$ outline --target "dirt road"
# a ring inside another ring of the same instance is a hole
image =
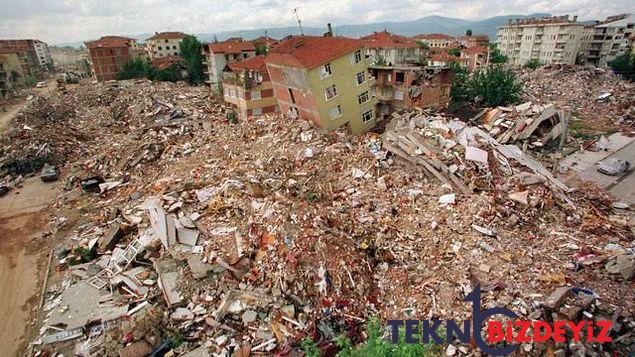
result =
[[[27,179],[21,189],[12,191],[0,199],[0,317],[0,343],[2,356],[17,356],[22,354],[25,349],[30,331],[31,323],[34,319],[43,277],[47,262],[46,256],[50,247],[50,238],[43,237],[49,218],[49,212],[45,209],[54,199],[58,191],[58,183],[46,184],[40,181],[38,177]]]

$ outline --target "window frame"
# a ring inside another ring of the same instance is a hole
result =
[[[324,65],[320,67],[319,74],[320,78],[323,79],[330,77],[334,74],[333,73],[331,66],[331,63],[329,62],[330,63],[325,63]],[[328,71],[327,69],[328,67]]]
[[[360,105],[364,104],[370,101],[370,95],[368,91],[365,91],[357,95],[358,103]],[[362,99],[365,95],[365,100],[362,101]]]
[[[366,110],[362,112],[361,119],[362,119],[362,123],[367,123],[373,120],[374,119],[374,115],[372,107],[371,109]],[[368,119],[365,119],[365,117],[367,113],[370,113],[370,115]]]
[[[341,117],[342,117],[343,114],[341,108],[341,104],[340,106],[339,104],[334,107],[332,107],[329,111],[329,116],[331,120],[335,120]],[[339,110],[338,111],[338,115],[334,116],[332,115],[332,111],[335,109]]]
[[[262,92],[260,91],[251,91],[250,96],[251,100],[261,100],[262,98]],[[257,96],[257,98],[253,95],[256,93],[258,93]]]
[[[335,85],[334,84],[324,89],[325,99],[327,101],[329,101],[337,97],[338,97],[339,94],[337,89]],[[328,92],[330,88],[333,88],[335,94],[331,97],[329,99],[328,94]]]
[[[366,82],[366,75],[364,71],[363,71],[356,73],[356,77],[355,81],[357,86],[359,86]],[[363,79],[360,83],[359,79],[359,75],[361,74],[362,75],[362,79]]]

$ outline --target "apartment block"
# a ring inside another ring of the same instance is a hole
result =
[[[339,37],[293,36],[277,45],[266,57],[266,62],[280,110],[292,120],[298,117],[312,121],[321,128],[329,130],[345,127],[353,134],[365,132],[375,126],[376,122],[375,108],[377,101],[372,94],[367,68],[368,61],[364,55],[363,41]]]
[[[465,66],[470,70],[473,70],[486,65],[489,64],[490,51],[488,47],[480,46],[467,47],[469,48],[462,49],[460,53],[461,63]]]
[[[151,60],[171,56],[180,56],[180,44],[183,39],[189,35],[181,32],[155,32],[155,35],[145,40],[145,45],[148,56]]]
[[[414,40],[407,37],[392,34],[386,31],[376,32],[371,35],[360,38],[366,48],[365,51],[366,56],[370,57],[373,63],[379,65],[410,64],[419,64],[422,60],[422,50],[420,45]]]
[[[122,69],[124,64],[135,58],[143,55],[143,50],[135,40],[131,38],[118,36],[104,36],[98,40],[85,42],[85,45],[89,52],[91,67],[98,81],[104,81],[116,79],[117,75]]]
[[[9,50],[0,50],[0,98],[4,98],[13,88],[24,85],[25,81],[25,74],[23,71],[23,64],[26,60],[21,52]]]
[[[533,59],[537,59],[546,64],[574,64],[583,47],[584,29],[585,25],[577,21],[577,15],[570,20],[568,15],[552,17],[509,20],[506,25],[499,27],[497,35],[498,39],[498,47],[502,54],[506,55],[512,64],[523,65]]]
[[[59,47],[51,46],[49,48],[51,56],[56,68],[58,68],[67,71],[84,71],[83,61],[88,59],[88,52],[83,49],[79,49],[71,47]]]
[[[48,46],[42,41],[31,39],[13,39],[11,40],[0,40],[0,50],[7,50],[20,52],[25,60],[23,68],[25,75],[32,75],[37,77],[41,77],[45,71],[49,70],[53,64],[48,50]]]
[[[481,47],[489,47],[489,37],[486,35],[475,35],[469,36],[465,35],[467,36],[462,36],[456,37],[456,42],[463,48],[468,48],[480,46]]]
[[[255,48],[252,43],[241,39],[234,39],[221,42],[209,43],[204,45],[202,50],[205,58],[205,63],[207,67],[206,73],[208,74],[208,82],[213,89],[218,89],[218,85],[222,82],[222,73],[228,63],[241,61],[246,59],[255,57]]]
[[[371,76],[372,89],[378,101],[377,108],[377,115],[387,119],[392,112],[415,106],[422,108],[446,106],[449,101],[449,96],[452,78],[452,71],[448,68],[436,68],[417,66],[376,66],[370,65],[368,69]]]
[[[279,111],[278,104],[274,95],[273,86],[266,67],[264,54],[238,62],[231,62],[225,69],[222,74],[223,94],[225,102],[230,104],[236,113],[239,119],[244,120],[250,117]]]
[[[584,51],[584,63],[606,68],[612,60],[628,51],[632,51],[633,45],[633,38],[635,35],[635,15],[631,14],[623,14],[609,17],[607,19],[596,24],[585,28],[586,32]]]

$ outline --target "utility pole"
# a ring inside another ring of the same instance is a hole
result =
[[[297,19],[298,24],[300,29],[301,35],[304,35],[303,30],[301,23],[301,21],[298,12],[299,7],[295,7],[293,10],[294,13]]]

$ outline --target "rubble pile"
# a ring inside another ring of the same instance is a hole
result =
[[[56,276],[45,298],[42,328],[34,349],[103,355],[126,351],[174,351],[180,353],[201,348],[221,356],[301,352],[301,338],[312,337],[323,351],[334,351],[336,337],[346,334],[356,343],[362,341],[364,323],[369,317],[469,319],[470,306],[461,299],[479,283],[484,292],[482,305],[506,307],[527,318],[541,312],[552,290],[565,285],[591,290],[599,303],[586,305],[573,319],[584,319],[591,306],[616,314],[622,326],[615,334],[619,343],[583,348],[622,351],[633,348],[634,300],[629,264],[633,251],[632,234],[601,191],[574,192],[514,145],[500,143],[487,132],[444,116],[413,115],[396,118],[383,136],[352,137],[345,132],[322,132],[307,122],[270,114],[232,125],[225,117],[226,109],[204,89],[164,83],[122,81],[115,84],[88,85],[69,90],[64,98],[74,103],[68,123],[90,137],[77,146],[60,171],[67,182],[58,202],[60,215],[66,210],[77,211],[80,218],[69,220],[61,215],[56,222],[65,239],[55,254]],[[528,346],[524,349],[541,355],[540,347]]]
[[[612,72],[597,68],[577,66],[544,66],[534,70],[524,69],[520,77],[524,84],[527,100],[542,105],[553,104],[559,108],[573,113],[574,117],[581,119],[583,125],[594,131],[604,132],[616,129],[632,129],[635,122],[635,83],[627,81],[621,79]]]

